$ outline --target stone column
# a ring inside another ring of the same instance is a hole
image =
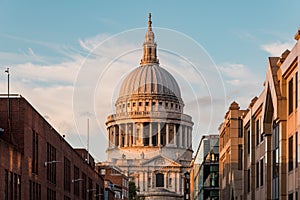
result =
[[[127,147],[128,145],[128,125],[129,124],[125,123],[125,134],[124,132],[125,136],[125,142],[124,147]]]
[[[159,121],[157,124],[157,131],[158,129],[157,138],[157,146],[161,146],[161,126]]]
[[[108,136],[108,146],[110,149],[111,145],[111,128],[109,128],[111,127],[107,128]]]
[[[149,146],[153,146],[152,141],[152,122],[150,122],[149,125]]]
[[[191,150],[192,142],[192,128],[190,128],[189,135],[189,147]]]
[[[185,144],[186,142],[185,147],[188,148],[188,135],[189,129],[188,131],[188,126],[186,126],[185,135]]]
[[[178,147],[182,148],[182,126],[180,123],[178,133],[179,140]]]
[[[176,182],[177,186],[176,189],[177,187],[176,192],[178,192],[180,193],[180,173],[177,172],[176,175]]]
[[[164,174],[163,172],[165,180],[164,181],[164,188],[167,188],[168,186],[168,172],[165,172]]]
[[[133,141],[133,146],[137,145],[136,144],[137,137],[136,134],[136,124],[134,123],[133,122],[132,127]]]
[[[117,146],[116,145],[115,140],[116,140],[115,136],[116,138],[116,125],[114,125],[113,134],[112,143],[113,141],[113,147]]]
[[[140,130],[141,128],[140,133],[140,137],[141,145],[144,146],[144,129],[143,131],[144,127],[143,129],[143,123],[141,123]]]
[[[131,122],[130,127],[132,128],[128,131],[129,137],[129,146],[132,147],[132,129],[133,125]]]
[[[170,124],[166,123],[166,147],[169,143],[169,125]]]
[[[174,140],[173,138],[174,142],[173,142],[175,147],[177,147],[177,133],[176,124],[174,124]]]
[[[143,174],[144,178],[144,191],[147,191],[148,185],[148,176],[146,172],[144,170]]]
[[[119,147],[123,146],[121,145],[122,141],[121,128],[122,130],[121,124],[119,124]]]

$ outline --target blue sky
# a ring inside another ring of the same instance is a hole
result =
[[[74,86],[79,74],[81,64],[89,54],[89,50],[109,37],[136,28],[144,28],[147,24],[147,15],[151,11],[154,30],[165,28],[180,32],[200,44],[209,55],[220,71],[224,81],[227,95],[226,100],[227,105],[233,100],[237,100],[243,107],[247,106],[252,96],[259,95],[264,79],[268,56],[279,56],[282,51],[293,46],[295,42],[293,38],[300,24],[299,4],[296,0],[288,1],[220,1],[196,1],[182,2],[184,1],[111,1],[107,2],[93,1],[79,1],[75,3],[70,1],[53,1],[49,2],[35,1],[1,1],[0,6],[0,65],[4,72],[5,66],[11,66],[12,80],[12,92],[23,94],[59,131],[67,133],[67,140],[74,146],[84,146],[86,139],[83,133],[84,128],[72,123]],[[105,160],[105,143],[95,143],[91,144],[92,153],[99,160]],[[111,44],[110,48],[120,49],[132,44],[125,39],[121,41],[117,37],[119,43]],[[222,109],[209,132],[217,133],[217,126],[221,121],[225,113]],[[6,93],[6,75],[0,76],[0,93]],[[95,134],[91,136],[95,141],[101,141],[103,137],[94,130]],[[129,61],[138,65],[140,57],[129,57]],[[201,134],[195,136],[194,149],[197,144]],[[160,36],[156,32],[159,47]],[[143,41],[136,41],[139,46]]]

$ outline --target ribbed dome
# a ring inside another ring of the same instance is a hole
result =
[[[157,64],[148,64],[139,67],[133,70],[124,80],[121,86],[119,94],[119,98],[122,97],[134,95],[150,94],[165,95],[169,95],[177,97],[179,99],[181,99],[181,95],[179,87],[176,81],[172,75],[166,70],[161,67]]]

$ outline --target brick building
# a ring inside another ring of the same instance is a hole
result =
[[[266,79],[264,83],[264,89],[260,95],[252,100],[247,109],[241,110],[237,104],[233,103],[230,107],[221,126],[219,133],[220,137],[220,199],[287,199],[291,200],[299,198],[300,187],[299,176],[300,178],[299,161],[299,138],[298,134],[300,125],[299,116],[299,92],[298,88],[299,82],[298,76],[300,53],[300,28],[294,37],[297,41],[294,47],[290,50],[284,51],[280,57],[269,57],[266,75]]]
[[[115,199],[121,199],[128,200],[129,193],[128,190],[128,182],[129,178],[118,168],[115,166],[111,166],[99,163],[98,162],[97,166],[99,174],[101,174],[101,175],[107,184],[106,183],[106,187],[111,188],[115,193]]]
[[[0,126],[1,130],[0,135],[0,199],[8,200],[9,199],[20,199],[24,200],[29,199],[44,200],[66,199],[64,200],[75,199],[79,199],[98,200],[103,199],[104,191],[104,184],[103,179],[95,170],[95,165],[91,156],[89,164],[86,161],[87,152],[81,149],[77,150],[72,148],[58,132],[42,117],[26,99],[18,95],[14,95],[9,98],[9,104],[7,97],[0,98]],[[10,112],[7,111],[10,106]]]

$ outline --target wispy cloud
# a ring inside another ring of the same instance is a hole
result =
[[[138,66],[142,53],[141,49],[144,30],[137,30],[137,32],[130,32],[113,37],[104,33],[93,37],[79,40],[79,49],[68,50],[68,56],[71,60],[52,64],[29,62],[39,56],[39,52],[30,47],[25,54],[31,58],[11,68],[12,80],[12,92],[23,94],[37,109],[57,130],[66,135],[66,139],[74,146],[85,146],[87,141],[86,134],[87,118],[90,118],[90,133],[92,138],[90,146],[92,152],[97,159],[105,160],[104,153],[107,145],[105,121],[108,115],[114,113],[114,107],[120,85],[125,76]],[[202,134],[217,132],[218,125],[222,120],[227,107],[226,101],[236,97],[243,101],[242,97],[257,93],[254,89],[253,82],[263,84],[246,66],[239,64],[226,63],[217,68],[203,49],[194,43],[188,43],[188,40],[180,41],[182,35],[175,35],[176,45],[186,44],[180,47],[174,46],[174,42],[170,37],[170,31],[165,34],[161,33],[160,40],[169,42],[161,44],[158,55],[163,67],[173,75],[179,84],[185,104],[185,113],[191,115],[195,124],[194,129],[194,145],[198,144]],[[0,79],[0,91],[6,91],[5,79]],[[65,52],[64,46],[60,46],[61,51]],[[174,48],[178,52],[171,52]],[[12,54],[11,59],[17,56]]]
[[[240,103],[241,107],[247,107],[251,98],[254,96],[259,95],[259,94],[263,88],[263,86],[264,76],[255,74],[255,72],[251,70],[251,68],[242,64],[238,63],[224,63],[219,67],[222,74],[226,83],[227,95],[229,96],[227,96],[229,103],[234,100]]]
[[[265,51],[272,56],[276,56],[278,57],[287,49],[291,50],[295,43],[293,41],[289,41],[285,42],[276,41],[276,42],[261,45],[261,49]]]

